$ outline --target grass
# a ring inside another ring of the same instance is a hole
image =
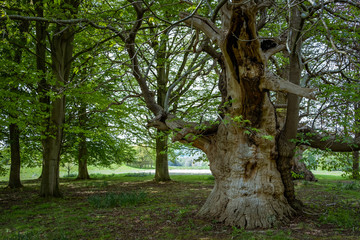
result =
[[[121,207],[135,205],[136,205],[145,201],[147,196],[148,195],[144,192],[130,192],[126,193],[108,193],[104,195],[93,195],[88,197],[88,201],[90,205],[96,208],[102,208]]]
[[[305,214],[294,219],[286,225],[268,230],[263,229],[248,231],[234,227],[228,227],[214,221],[198,218],[196,214],[203,204],[211,191],[214,183],[214,177],[207,175],[174,175],[171,182],[155,183],[152,175],[134,174],[117,174],[105,175],[100,173],[92,175],[93,179],[84,181],[76,181],[70,178],[61,178],[61,188],[64,193],[64,197],[59,199],[41,199],[38,195],[40,180],[30,180],[22,182],[25,187],[20,190],[4,189],[6,182],[0,183],[0,239],[179,239],[255,239],[285,240],[294,239],[360,239],[360,185],[359,181],[351,181],[332,174],[328,176],[322,172],[318,176],[319,182],[296,181],[296,194],[306,205]]]

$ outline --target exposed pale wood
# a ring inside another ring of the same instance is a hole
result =
[[[304,88],[301,87],[288,81],[286,81],[280,77],[268,71],[267,70],[265,77],[262,82],[260,86],[261,89],[267,89],[272,91],[276,91],[290,93],[294,94],[298,96],[305,97],[311,99],[316,99],[315,96],[314,89]]]
[[[215,24],[208,19],[200,16],[199,15],[195,15],[190,18],[184,21],[188,26],[192,26],[202,31],[208,37],[213,41],[219,44],[223,38],[223,35],[221,30],[217,28]],[[184,19],[190,15],[190,13],[182,12],[180,14],[180,18]]]

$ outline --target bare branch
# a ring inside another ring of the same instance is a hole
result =
[[[314,89],[304,88],[301,87],[288,81],[286,81],[280,77],[274,74],[269,71],[267,71],[264,79],[260,85],[260,89],[266,89],[270,90],[275,91],[290,93],[303,97],[315,100]]]
[[[185,20],[185,22],[188,26],[192,26],[202,31],[208,37],[213,41],[217,43],[220,43],[222,39],[222,34],[221,30],[217,28],[215,24],[208,19],[200,16],[198,15],[193,15],[193,16]],[[180,14],[180,18],[184,19],[190,16],[190,14],[185,12],[181,12]]]

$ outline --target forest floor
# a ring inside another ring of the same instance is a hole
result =
[[[266,230],[262,229],[251,231],[225,226],[221,223],[196,217],[197,212],[205,201],[213,186],[214,178],[210,175],[176,175],[172,176],[173,181],[164,183],[154,183],[152,175],[141,173],[132,173],[117,175],[93,175],[93,180],[77,181],[72,178],[61,178],[61,188],[65,197],[58,199],[43,199],[38,196],[40,181],[36,180],[23,181],[24,187],[19,190],[6,189],[6,182],[0,182],[0,239],[129,239],[247,239],[327,239],[360,239],[360,183],[332,176],[326,176],[318,175],[319,182],[296,181],[297,196],[304,202],[305,207],[303,215],[297,217],[287,224]]]

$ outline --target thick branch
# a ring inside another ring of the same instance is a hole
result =
[[[208,19],[200,16],[198,15],[193,15],[193,16],[186,20],[185,19],[185,23],[189,26],[192,27],[192,26],[201,31],[214,42],[219,43],[221,42],[222,38],[221,30],[217,28],[215,24]],[[190,13],[182,12],[180,14],[180,18],[184,19],[190,15]]]
[[[305,144],[311,147],[323,150],[331,150],[335,152],[351,152],[360,150],[360,138],[355,139],[351,139],[351,142],[349,141],[350,139],[338,139],[340,138],[329,134],[319,133],[309,128],[298,129],[298,133],[302,134],[303,137],[305,141],[301,141]]]
[[[288,81],[286,81],[280,77],[268,71],[264,79],[260,85],[260,89],[266,89],[270,90],[275,91],[290,93],[303,97],[316,100],[315,99],[314,89],[304,88],[301,87]]]
[[[209,137],[213,135],[217,132],[218,124],[211,124],[207,122],[199,124],[191,122],[186,122],[180,119],[179,119],[172,115],[168,115],[167,119],[165,121],[161,121],[161,116],[156,117],[149,122],[147,126],[150,127],[154,127],[160,130],[166,131],[167,130],[171,130],[175,132],[174,136],[172,141],[177,141],[187,143],[191,143],[195,147],[205,151],[206,145],[210,143]]]

